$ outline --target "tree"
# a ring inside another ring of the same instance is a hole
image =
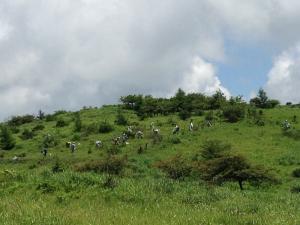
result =
[[[269,99],[265,91],[261,88],[260,88],[258,92],[258,93],[257,97],[253,98],[250,100],[250,104],[251,104],[259,108],[273,108],[281,103],[277,100],[273,99]]]
[[[41,120],[43,120],[45,118],[45,114],[41,109],[40,111],[39,109],[37,118]]]
[[[75,115],[74,131],[76,132],[80,132],[82,128],[82,122],[80,117],[80,113],[78,111]]]
[[[244,157],[240,156],[227,156],[223,157],[210,160],[199,166],[204,180],[219,184],[230,181],[238,182],[240,189],[244,190],[243,183],[247,181],[251,184],[256,185],[260,184],[263,182],[268,182],[273,183],[277,182],[277,179],[267,171],[267,170],[260,166],[252,166]]]
[[[218,140],[206,140],[203,144],[202,146],[201,157],[207,160],[218,158],[219,158],[225,155],[227,151],[228,151],[231,149],[231,145],[229,144],[223,143],[222,141]]]
[[[243,118],[244,118],[245,113],[245,109],[244,105],[240,104],[236,104],[232,105],[229,105],[223,108],[223,115],[225,119],[229,122],[233,123],[237,122]]]
[[[4,150],[12,150],[10,149],[14,148],[16,142],[14,137],[13,136],[11,131],[8,126],[4,126],[4,125],[0,127],[0,148]]]

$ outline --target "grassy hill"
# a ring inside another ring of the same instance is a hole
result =
[[[50,224],[147,224],[151,225],[158,224],[276,224],[300,224],[300,194],[295,192],[300,191],[300,179],[292,176],[293,171],[300,167],[300,140],[282,134],[281,123],[286,119],[292,122],[292,128],[296,133],[300,126],[296,118],[300,118],[300,109],[284,106],[262,110],[263,126],[259,126],[253,122],[251,118],[246,118],[236,123],[228,123],[220,119],[215,120],[212,127],[203,126],[204,116],[192,116],[196,129],[192,132],[188,131],[189,121],[180,120],[178,115],[156,116],[140,120],[132,110],[121,110],[131,124],[144,132],[144,139],[129,138],[128,145],[114,147],[111,139],[120,135],[128,127],[114,124],[120,106],[105,106],[99,109],[95,108],[83,109],[79,111],[82,124],[81,132],[74,132],[74,124],[75,112],[59,112],[42,120],[36,120],[16,127],[14,134],[16,145],[11,151],[0,150],[0,224]],[[169,179],[166,174],[155,166],[159,161],[169,159],[179,154],[190,162],[200,153],[201,147],[206,140],[220,140],[231,145],[231,154],[242,155],[253,165],[261,165],[272,170],[280,182],[272,185],[254,186],[246,183],[242,192],[236,182],[227,182],[221,185],[215,185],[191,176],[178,180]],[[120,175],[109,175],[90,171],[80,172],[75,169],[107,158],[107,152],[115,149],[119,151],[116,155],[120,158],[125,157],[128,162]],[[55,144],[50,147],[46,158],[40,153],[44,137],[49,134],[54,138]],[[163,140],[154,142],[150,128],[151,121],[159,128]],[[103,120],[113,125],[113,131],[106,133],[98,133],[99,124]],[[74,141],[80,144],[73,155],[66,146],[66,141]],[[34,137],[21,138],[24,130],[30,131],[35,128]],[[181,131],[176,135],[171,134],[175,123],[179,124]],[[95,140],[101,140],[104,146],[98,150],[95,146]],[[57,121],[65,121],[65,126],[57,127]],[[141,145],[143,152],[138,152]],[[17,160],[12,159],[17,156]]]

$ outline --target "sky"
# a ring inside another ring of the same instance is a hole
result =
[[[298,91],[300,80],[300,0],[181,0],[66,0],[0,0],[0,120],[5,120],[14,115],[37,113],[39,109],[49,113],[59,109],[77,110],[84,106],[97,106],[118,103],[120,96],[137,93],[168,97],[174,94],[179,87],[188,92],[200,92],[210,95],[219,89],[229,96],[241,95],[247,100],[255,96],[259,88],[264,88],[270,98],[279,99],[283,105],[289,101],[296,103],[300,102]]]

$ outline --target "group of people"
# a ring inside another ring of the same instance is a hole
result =
[[[132,126],[128,126],[126,131],[122,133],[122,135],[112,139],[112,144],[116,145],[125,144],[123,145],[128,145],[129,136],[135,137],[137,139],[142,139],[144,138],[144,134],[141,130],[137,130],[134,134],[133,128]],[[67,141],[66,143],[66,147],[70,149],[71,153],[73,153],[77,150],[77,146],[81,144],[80,143],[70,142],[72,141]],[[151,130],[154,135],[159,135],[160,131],[160,129],[156,127],[154,121],[153,123],[152,121],[150,126]],[[46,157],[48,153],[48,147],[47,145],[43,145],[41,152],[44,157]],[[95,140],[95,146],[98,150],[99,149],[103,147],[103,143],[101,140],[97,140],[96,142]],[[172,131],[172,134],[177,134],[180,132],[180,128],[178,124],[175,124],[175,126]],[[194,127],[193,120],[190,120],[189,127],[188,126],[189,131],[193,131]],[[47,137],[51,135],[49,134],[48,133]]]

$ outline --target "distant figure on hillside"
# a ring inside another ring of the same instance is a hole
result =
[[[193,131],[194,124],[193,126],[193,120],[191,120],[190,123],[189,127],[189,131]]]
[[[285,120],[282,126],[283,126],[283,130],[285,130],[285,131],[291,128],[291,126],[289,122],[287,121],[289,120]]]
[[[142,131],[141,132],[140,130],[136,132],[136,138],[138,139],[142,139],[144,135]]]
[[[180,129],[178,125],[176,124],[174,128],[173,129],[172,133],[175,134],[179,133],[179,131]]]
[[[74,153],[76,149],[76,147],[77,147],[75,142],[72,142],[70,146],[71,153]]]
[[[98,149],[102,147],[103,145],[102,141],[98,140],[95,142],[96,148],[98,148]]]
[[[46,157],[48,152],[48,148],[44,147],[43,148],[41,152],[42,153],[44,157]]]

